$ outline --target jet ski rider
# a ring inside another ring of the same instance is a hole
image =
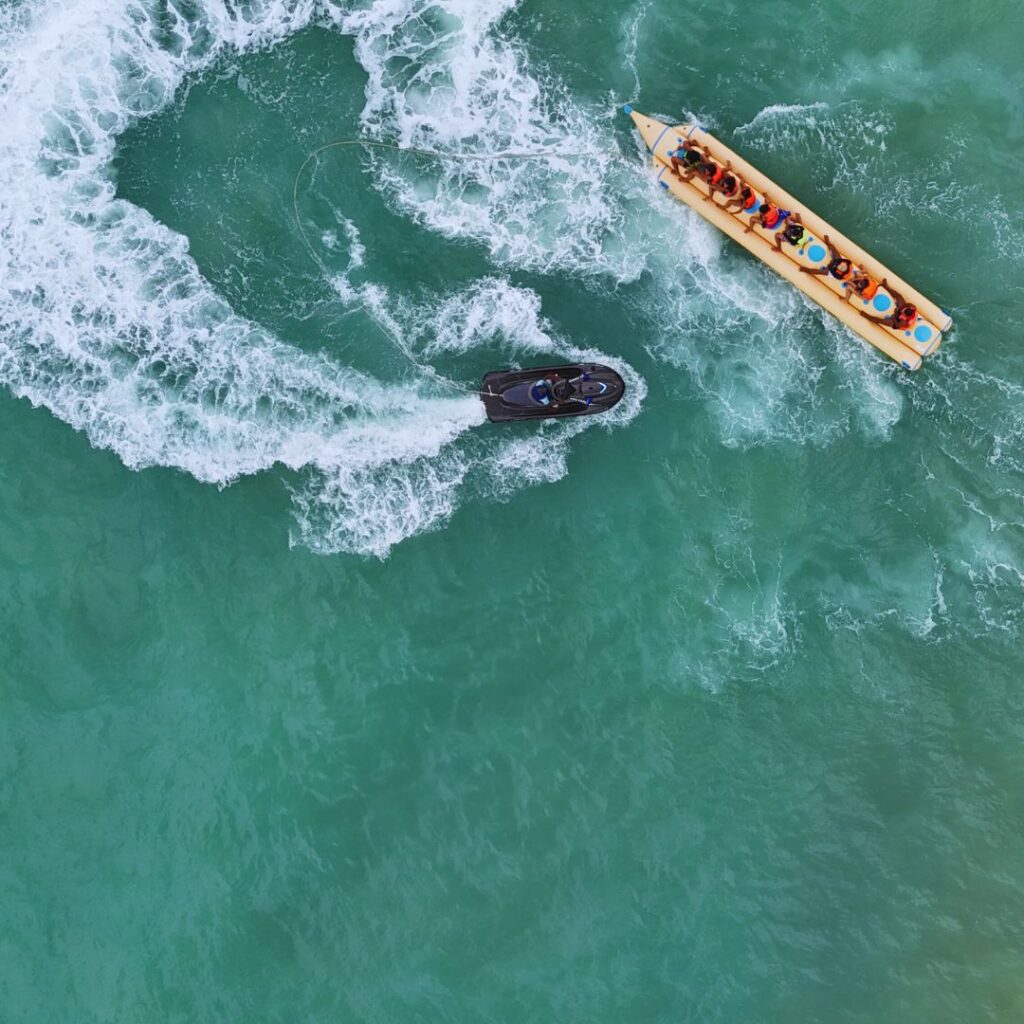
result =
[[[543,406],[547,406],[551,404],[551,394],[552,390],[551,383],[545,378],[534,383],[531,389],[530,394],[532,400]]]
[[[546,407],[553,403],[556,408],[563,402],[570,400],[574,396],[571,382],[565,378],[553,381],[545,378],[534,383],[530,392],[531,398],[539,404]]]

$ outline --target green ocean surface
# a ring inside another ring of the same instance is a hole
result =
[[[1024,299],[1024,11],[1017,0],[920,5],[777,2],[768,5],[528,0],[124,0],[9,0],[0,7],[0,624],[0,1021],[549,1024],[1009,1022],[1024,1019],[1024,361],[1020,346]],[[915,376],[891,365],[654,185],[622,103],[659,117],[699,121],[954,314],[955,330]],[[622,367],[631,395],[614,414],[574,423],[487,425],[472,390],[486,370],[585,356]],[[448,160],[336,146],[301,164],[325,142],[361,137],[444,152]],[[559,152],[546,160],[460,162],[458,153]]]

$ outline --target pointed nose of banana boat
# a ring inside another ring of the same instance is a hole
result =
[[[630,105],[626,105],[622,110],[631,117],[637,129],[650,151],[658,156],[659,144],[664,150],[668,142],[676,143],[676,136],[672,131],[670,125],[635,111]]]

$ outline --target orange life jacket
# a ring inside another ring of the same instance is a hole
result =
[[[750,188],[750,194],[748,199],[744,203],[743,208],[744,212],[750,212],[756,209],[759,205],[759,199],[756,193]]]
[[[762,211],[764,219],[763,226],[769,230],[775,227],[779,222],[781,213],[780,208],[772,204],[767,204]]]
[[[917,310],[915,306],[908,303],[905,307],[897,311],[895,319],[898,324],[903,327],[908,326],[914,322],[917,318]]]
[[[862,299],[866,301],[872,299],[877,293],[880,286],[878,282],[869,277],[861,278],[866,281],[863,287],[857,289],[858,293]]]

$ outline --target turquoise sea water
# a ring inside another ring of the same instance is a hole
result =
[[[1004,1022],[1024,1019],[1024,458],[1024,261],[1022,7],[1014,0],[904,7],[870,0],[856,19],[835,4],[584,3],[579,0],[157,0],[0,3],[0,685],[0,1020],[15,1022],[765,1022]],[[937,357],[913,377],[888,364],[652,184],[621,102],[674,121],[692,115],[953,312],[957,327]],[[571,425],[489,427],[476,400],[412,364],[472,387],[486,369],[584,354],[621,367],[631,394],[614,415]],[[474,163],[326,150],[298,183],[298,213],[319,261],[306,252],[292,215],[293,180],[306,155],[325,142],[359,135],[451,153],[557,149],[561,161]]]

